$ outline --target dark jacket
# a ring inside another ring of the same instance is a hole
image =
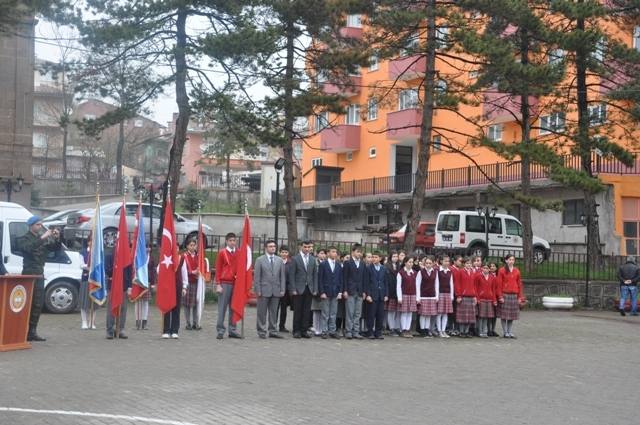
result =
[[[17,239],[17,247],[23,258],[23,266],[22,275],[43,275],[44,271],[44,267],[48,253],[51,251],[56,251],[62,248],[61,243],[53,239],[41,239],[41,237],[34,234],[29,230],[27,233]]]
[[[631,260],[627,260],[626,263],[619,267],[618,273],[618,277],[620,284],[625,284],[625,281],[632,281],[628,284],[635,287],[640,280],[640,268]]]
[[[105,262],[105,274],[107,278],[107,290],[110,291],[113,274],[114,265],[114,261],[113,250],[105,252],[104,256]],[[133,269],[131,265],[130,265],[124,269],[124,275],[123,290],[125,291],[131,288],[132,275]],[[176,282],[176,286],[182,287],[181,282]]]
[[[376,271],[375,267],[372,263],[368,268],[367,278],[367,285],[365,291],[367,295],[371,297],[374,301],[384,301],[384,298],[388,296],[389,290],[388,291],[389,286],[390,274],[389,270],[380,264],[380,270]]]
[[[347,291],[349,295],[362,294],[365,290],[367,272],[365,263],[362,258],[359,262],[359,267],[356,267],[356,262],[352,259],[344,264],[343,273],[343,283],[342,292]]]
[[[319,264],[318,269],[318,294],[325,294],[330,298],[334,298],[342,291],[343,277],[342,268],[339,262],[336,259],[334,270],[332,273],[329,259]]]

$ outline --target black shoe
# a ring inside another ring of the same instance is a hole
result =
[[[638,316],[638,313],[637,312],[633,312],[632,314],[631,312],[631,316]]]
[[[142,320],[142,330],[146,330],[150,329],[148,327],[148,321],[146,320]]]
[[[384,340],[384,337],[381,335],[377,335],[379,336],[375,336],[375,339],[380,340]]]
[[[140,330],[141,328],[141,320],[136,320],[136,330]]]
[[[192,330],[194,330],[198,331],[202,330],[202,327],[199,325],[194,325],[192,328]]]
[[[269,338],[281,339],[285,338],[277,333],[270,333],[269,336]]]
[[[351,340],[353,338],[351,334],[347,334],[346,337],[347,340]]]
[[[216,339],[221,340],[224,338],[224,335],[220,333],[218,334],[217,335]]]
[[[626,316],[626,314],[624,310],[625,309],[619,309],[620,315],[622,316]]]
[[[265,339],[268,337],[264,334],[259,334],[259,338],[264,339]]]
[[[193,329],[191,324],[189,323],[188,322],[185,328],[187,330],[191,330]]]
[[[301,337],[301,334],[298,332],[294,332],[293,334],[293,338],[298,339],[302,338]]]
[[[330,332],[329,337],[333,339],[339,339],[337,340],[341,339],[341,336],[339,334],[335,333],[331,333]]]
[[[37,334],[33,335],[32,335],[27,338],[27,341],[38,342],[43,342],[47,339],[40,336]]]
[[[242,336],[239,334],[234,332],[230,332],[229,334],[229,338],[238,339],[242,339]]]
[[[284,333],[290,333],[290,331],[283,326],[279,328],[279,332]]]
[[[106,339],[111,340],[115,339],[114,338],[114,335],[112,334],[107,334]]]
[[[321,336],[322,339],[327,339],[328,337],[327,333],[322,333]]]
[[[377,338],[373,335],[369,335],[368,337],[367,335],[367,339],[373,340]]]
[[[119,339],[128,339],[128,337],[124,332],[120,332],[118,336]]]
[[[306,339],[310,339],[312,336],[310,332],[303,332],[301,336]]]

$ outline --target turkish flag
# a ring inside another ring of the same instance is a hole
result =
[[[179,263],[178,250],[175,233],[172,204],[169,197],[167,197],[161,243],[160,248],[156,303],[158,308],[163,314],[172,310],[176,305],[176,273]]]
[[[239,321],[243,319],[245,305],[249,297],[253,282],[252,265],[252,248],[250,222],[248,214],[245,214],[244,224],[242,234],[242,241],[240,246],[236,255],[236,278],[233,291],[231,303],[232,317],[232,323],[236,324]]]
[[[126,212],[124,199],[120,211],[120,215],[118,233],[118,237],[115,249],[111,289],[111,311],[113,316],[119,316],[120,308],[124,300],[124,281],[126,268],[131,265],[131,259],[130,244],[126,219]]]

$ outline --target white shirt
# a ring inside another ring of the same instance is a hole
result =
[[[359,268],[360,262],[360,260],[358,260],[354,259],[354,262],[357,268]]]
[[[331,272],[334,272],[335,270],[335,260],[329,259],[328,260],[330,266]]]

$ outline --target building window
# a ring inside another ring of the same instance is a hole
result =
[[[606,41],[602,38],[600,38],[596,44],[595,46],[595,50],[594,51],[590,53],[590,57],[595,61],[599,62],[603,62],[607,46],[606,45]]]
[[[605,102],[600,104],[591,106],[588,109],[588,113],[590,126],[595,126],[603,124],[606,120],[606,106]]]
[[[565,127],[565,112],[558,112],[550,115],[540,117],[540,127],[539,134],[542,135],[550,134],[552,132],[562,132]]]
[[[355,76],[357,77],[361,75],[361,69],[360,65],[355,65],[353,71],[348,74],[351,76]]]
[[[348,106],[347,110],[346,121],[345,123],[348,125],[358,125],[360,122],[360,105],[356,104],[353,104]]]
[[[348,163],[349,162],[353,160],[353,152],[347,152],[345,155],[345,159]]]
[[[317,167],[322,166],[322,158],[313,158],[311,162],[312,166],[313,167]]]
[[[380,215],[368,215],[367,218],[367,224],[370,225],[379,225],[380,223]]]
[[[376,99],[369,99],[368,103],[367,116],[368,121],[376,120],[378,117],[378,103]]]
[[[584,213],[584,199],[577,199],[575,200],[567,200],[563,202],[562,225],[582,225],[581,217]]]
[[[468,74],[470,79],[476,79],[478,77],[479,73],[480,72],[476,70],[472,70],[471,72],[470,70]]]
[[[640,51],[640,26],[636,26],[634,27],[633,36],[633,48],[634,48],[639,51]]]
[[[405,47],[402,49],[401,54],[403,56],[409,56],[415,53],[416,51],[419,47],[419,36],[416,32],[409,37],[406,41]]]
[[[36,148],[43,148],[41,149],[47,148],[48,142],[48,138],[46,134],[42,133],[35,133],[34,131],[33,136],[33,147]]]
[[[144,127],[143,126],[143,120],[139,119],[136,119],[134,122],[134,126],[138,128]]]
[[[501,124],[497,124],[489,126],[487,134],[487,138],[492,141],[496,142],[500,142],[502,141],[503,131],[503,125]]]
[[[94,120],[96,119],[96,115],[92,114],[85,114],[83,118],[85,120]]]
[[[449,28],[446,26],[436,27],[436,49],[444,49],[448,48],[449,44]]]
[[[626,251],[626,255],[640,255],[640,198],[634,197],[622,197],[622,204],[623,235]]]
[[[347,27],[356,28],[362,28],[362,24],[361,15],[357,14],[359,15],[347,15],[347,19],[346,24]]]
[[[375,158],[377,154],[377,151],[375,147],[371,147],[370,149],[369,147],[369,158]]]
[[[552,49],[548,54],[548,64],[553,65],[557,65],[563,62],[565,55],[565,51],[562,49],[558,48],[556,49]]]
[[[438,135],[433,137],[432,146],[432,150],[435,151],[441,151],[442,149],[441,136]]]
[[[316,115],[316,131],[319,132],[328,127],[329,123],[329,113],[328,111],[324,111]]]
[[[435,94],[434,106],[436,106],[440,103],[439,100],[440,99],[446,95],[447,89],[447,85],[446,81],[442,80],[438,80],[436,83],[434,92],[435,90],[434,96]]]
[[[401,91],[399,97],[399,110],[414,109],[418,107],[418,91],[415,89],[407,89]]]
[[[378,56],[375,55],[371,55],[369,59],[369,71],[375,71],[379,69],[379,60]]]
[[[293,147],[293,153],[294,157],[298,160],[302,159],[303,153],[303,148],[301,143],[295,143]]]

